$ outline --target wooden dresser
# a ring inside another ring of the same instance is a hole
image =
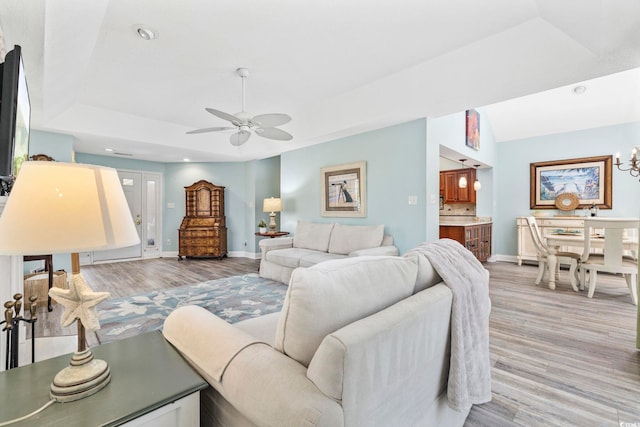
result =
[[[185,210],[186,214],[179,229],[179,246],[178,257],[214,257],[221,258],[227,255],[227,233],[224,209],[224,187],[215,185],[205,180],[201,180],[185,188],[186,206]]]

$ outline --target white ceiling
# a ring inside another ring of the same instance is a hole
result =
[[[91,0],[1,0],[0,21],[7,46],[22,45],[32,105],[32,128],[74,135],[75,151],[107,155],[105,148],[131,154],[132,158],[166,162],[181,161],[185,156],[195,161],[239,161],[268,157],[292,149],[421,117],[435,117],[516,98],[506,104],[489,106],[486,110],[498,141],[608,124],[638,121],[638,70],[622,74],[622,89],[610,88],[603,79],[594,80],[583,95],[573,96],[564,86],[640,67],[640,3],[636,0],[339,0],[308,1],[286,0]],[[254,114],[283,112],[294,118],[281,128],[295,135],[291,142],[271,141],[254,135],[239,149],[228,144],[231,131],[186,135],[187,130],[228,124],[204,111],[205,106],[236,114],[241,109],[240,80],[234,70],[245,66],[252,72],[247,81],[247,110]],[[140,23],[156,31],[160,36],[151,42],[140,39],[133,30]],[[555,91],[524,97],[555,88],[563,88]]]

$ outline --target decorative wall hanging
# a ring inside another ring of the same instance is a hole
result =
[[[612,209],[612,156],[597,156],[591,157],[533,163],[530,164],[530,209],[556,209],[556,198],[563,193],[572,193],[578,198],[578,209],[594,205],[601,209]]]
[[[366,217],[366,161],[351,163],[321,168],[321,216],[334,217]]]
[[[475,110],[466,110],[466,146],[470,147],[476,150],[480,150],[480,120],[479,113]]]

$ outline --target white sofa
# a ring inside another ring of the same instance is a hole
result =
[[[193,306],[178,308],[165,320],[163,334],[210,384],[201,397],[201,426],[368,426],[463,426],[471,405],[455,411],[448,403],[447,390],[450,360],[452,292],[423,256],[409,254],[403,257],[360,257],[329,261],[307,268],[298,268],[293,272],[281,312],[247,320],[231,325],[202,308]]]
[[[293,237],[266,239],[261,240],[259,244],[261,251],[260,276],[266,278],[288,284],[293,270],[298,267],[309,267],[323,261],[344,258],[352,256],[379,255],[398,256],[398,250],[393,244],[393,238],[389,235],[384,235],[384,225],[358,226],[335,223],[318,223],[303,221],[298,221]]]

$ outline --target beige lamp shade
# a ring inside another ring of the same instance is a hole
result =
[[[282,210],[282,203],[280,198],[276,198],[272,197],[270,198],[265,198],[263,202],[263,212],[281,212]]]
[[[76,252],[111,249],[135,245],[140,242],[116,169],[90,165],[56,162],[33,161],[24,163],[9,196],[0,220],[0,255],[29,255]]]

